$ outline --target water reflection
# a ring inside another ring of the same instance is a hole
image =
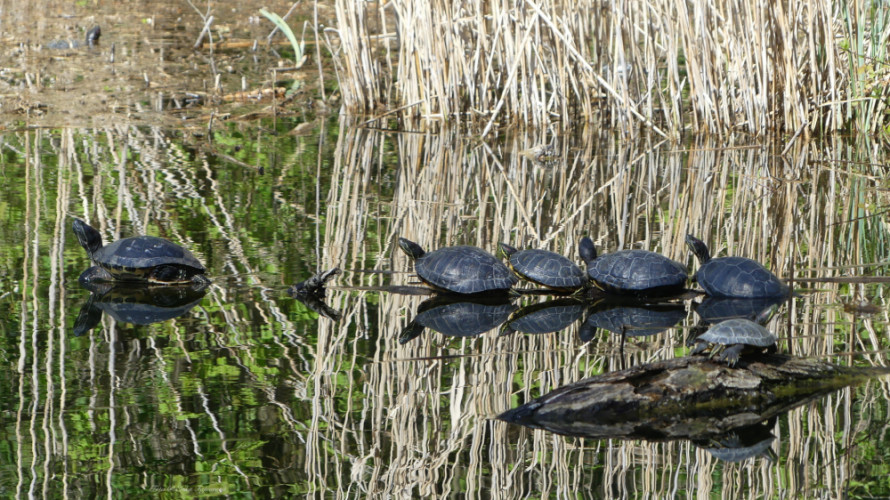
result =
[[[127,323],[137,325],[147,325],[172,319],[184,315],[201,302],[207,291],[208,282],[202,282],[189,285],[163,285],[127,282],[109,283],[83,282],[82,286],[90,291],[90,296],[82,307],[74,323],[73,334],[80,335],[94,328],[100,323],[103,312],[119,323]]]
[[[436,331],[447,336],[470,337],[482,334],[497,327],[507,320],[518,307],[512,301],[512,297],[505,294],[494,294],[489,297],[470,297],[444,294],[432,297],[422,302],[418,307],[415,315],[399,336],[399,344],[405,344],[421,335],[426,328]]]
[[[750,458],[763,457],[771,462],[775,462],[779,459],[772,447],[777,437],[771,432],[776,427],[777,417],[773,417],[765,421],[735,429],[721,435],[712,436],[707,439],[693,439],[693,443],[717,459],[728,462],[741,462]]]
[[[579,337],[584,343],[593,340],[599,328],[621,336],[623,345],[624,337],[640,337],[654,335],[665,331],[675,326],[687,316],[686,309],[682,303],[650,303],[639,301],[629,300],[619,301],[607,299],[598,302],[591,310],[586,320],[579,330]]]
[[[456,132],[399,134],[337,122],[321,122],[315,136],[287,135],[298,124],[283,118],[260,129],[240,120],[216,124],[212,148],[192,134],[189,120],[175,130],[123,123],[96,130],[40,129],[2,135],[4,174],[0,284],[8,293],[0,304],[8,311],[0,353],[6,368],[0,423],[9,431],[1,446],[10,451],[1,486],[22,496],[51,484],[83,496],[179,485],[190,495],[206,484],[225,485],[227,493],[278,496],[310,491],[319,496],[419,497],[466,496],[559,497],[586,491],[600,497],[664,496],[664,492],[713,491],[716,483],[739,495],[840,498],[848,492],[890,493],[890,483],[873,475],[885,461],[888,388],[884,380],[838,391],[781,415],[772,430],[784,452],[775,465],[754,459],[727,475],[712,455],[688,440],[658,441],[561,438],[492,420],[492,416],[582,379],[616,370],[621,361],[606,342],[579,342],[584,321],[558,320],[560,335],[495,335],[492,330],[518,306],[505,303],[489,324],[464,318],[491,333],[441,342],[397,342],[422,298],[378,290],[416,283],[410,261],[395,245],[401,235],[435,248],[464,244],[492,251],[500,240],[567,254],[588,233],[599,248],[652,250],[688,266],[694,262],[683,242],[686,232],[698,235],[725,254],[753,257],[781,277],[818,284],[810,293],[792,298],[783,320],[772,323],[783,353],[846,365],[883,365],[889,343],[885,283],[857,281],[887,259],[888,225],[877,207],[886,205],[882,150],[863,144],[798,142],[785,156],[765,145],[627,143],[607,134],[568,136],[558,143],[558,166],[541,166],[519,152],[550,140],[533,134],[508,136],[503,142],[481,142]],[[87,295],[67,287],[90,263],[72,236],[69,221],[75,213],[123,235],[156,234],[192,250],[216,282],[187,318],[131,328],[136,335],[119,336],[115,321],[75,338],[70,328]],[[661,334],[649,336],[622,360],[634,367],[671,360],[688,352],[679,334],[699,320],[690,314]],[[282,291],[318,270],[339,267],[344,271],[323,300],[341,315],[338,322],[326,320]],[[871,297],[879,308],[870,317],[848,315],[839,304],[839,296]],[[627,318],[611,322],[632,336]]]
[[[740,318],[753,320],[769,309],[788,301],[788,297],[761,298],[749,299],[706,297],[699,302],[693,302],[693,308],[703,325],[708,325],[731,319]]]
[[[529,334],[543,334],[557,332],[565,329],[580,319],[589,305],[586,301],[573,297],[562,297],[539,303],[527,305],[515,311],[501,329],[501,335],[507,335],[517,332]]]

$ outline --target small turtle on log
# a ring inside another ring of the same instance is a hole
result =
[[[731,366],[735,366],[744,352],[775,352],[777,337],[761,325],[751,320],[740,318],[736,318],[721,322],[715,325],[695,340],[696,347],[689,354],[694,355],[709,350],[711,359],[715,357]]]

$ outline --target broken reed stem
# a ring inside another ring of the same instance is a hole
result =
[[[882,131],[887,98],[883,83],[890,74],[884,41],[890,38],[890,24],[882,21],[883,12],[858,3],[839,8],[827,0],[803,0],[791,6],[766,0],[722,0],[712,1],[632,0],[604,5],[597,0],[494,1],[469,0],[456,7],[448,2],[393,1],[382,7],[375,4],[335,0],[339,45],[333,53],[346,109],[351,113],[378,114],[402,107],[401,118],[445,120],[480,128],[484,136],[509,123],[544,127],[556,122],[565,129],[580,120],[609,123],[631,134],[641,125],[661,135],[675,138],[688,129],[726,134],[740,129],[757,135],[779,130],[806,136],[854,126],[863,131]],[[420,100],[424,105],[404,107]]]

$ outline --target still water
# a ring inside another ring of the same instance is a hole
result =
[[[587,328],[579,313],[552,332],[500,331],[497,322],[478,335],[450,336],[428,329],[408,340],[400,338],[426,297],[378,289],[416,284],[411,264],[395,243],[403,235],[429,248],[466,243],[493,251],[498,241],[554,250],[577,260],[577,242],[588,234],[602,253],[628,247],[655,250],[696,269],[682,238],[690,232],[711,243],[712,254],[752,256],[794,283],[800,293],[769,322],[783,352],[855,366],[886,365],[887,320],[884,286],[858,277],[882,276],[888,263],[884,158],[865,144],[796,144],[785,154],[771,146],[623,142],[607,135],[567,138],[555,144],[558,160],[543,165],[520,153],[551,138],[520,136],[482,145],[458,134],[389,134],[329,118],[307,136],[287,136],[294,122],[263,122],[259,128],[232,123],[219,127],[213,143],[161,127],[26,130],[0,135],[2,299],[5,315],[0,355],[6,375],[0,398],[0,489],[4,496],[97,496],[170,495],[397,497],[461,496],[507,498],[569,496],[600,498],[670,497],[863,497],[888,495],[887,383],[882,378],[800,406],[771,424],[773,460],[761,455],[738,462],[726,461],[688,441],[648,442],[565,437],[499,422],[496,415],[563,385],[609,370],[684,355],[688,330],[699,321],[689,301],[665,308],[666,325],[620,339],[604,322]],[[76,280],[90,264],[70,229],[74,217],[86,218],[107,240],[139,234],[159,235],[186,246],[206,265],[213,284],[203,294],[164,304],[155,324],[135,319],[120,308],[150,299],[107,299],[96,327],[76,332],[75,322],[91,296]],[[287,286],[333,266],[342,268],[325,301],[342,315],[338,322],[320,316],[287,294]],[[500,311],[505,319],[517,307],[546,301],[549,297],[522,297]],[[264,134],[263,148],[237,148],[235,138]],[[559,314],[574,314],[569,302]],[[587,315],[610,315],[608,308]]]
[[[267,86],[268,70],[279,63],[271,50],[191,49],[204,21],[180,2],[62,4],[55,2],[14,3],[4,11],[0,80],[0,305],[5,314],[0,326],[0,497],[104,497],[543,498],[831,498],[890,497],[887,379],[878,379],[808,402],[767,423],[771,452],[734,462],[702,443],[567,437],[501,422],[498,414],[585,377],[687,354],[687,338],[708,306],[698,297],[655,308],[588,307],[568,299],[528,296],[493,305],[459,332],[406,329],[435,305],[417,291],[412,265],[396,244],[404,236],[430,250],[460,243],[495,251],[498,242],[556,251],[577,261],[578,240],[590,235],[601,254],[632,247],[660,252],[696,270],[698,264],[683,243],[687,232],[705,240],[714,254],[753,257],[792,283],[799,294],[769,321],[783,352],[849,366],[886,366],[888,313],[884,279],[890,260],[885,150],[865,139],[848,142],[783,142],[626,139],[584,128],[556,138],[550,133],[508,135],[487,142],[455,131],[393,133],[383,123],[359,124],[325,114],[337,110],[331,77],[327,81],[330,110],[317,105],[316,75],[279,76],[298,96],[281,108],[262,102],[230,114],[218,101],[191,102],[192,96]],[[89,292],[76,279],[91,264],[70,228],[75,217],[89,221],[107,240],[145,234],[163,237],[189,248],[206,266],[213,283],[205,290]],[[215,1],[216,36],[262,39],[270,32],[250,5]],[[319,271],[341,267],[325,301],[337,313],[324,316],[288,294],[287,288]],[[53,54],[39,44],[63,35],[78,37],[93,23],[104,25],[101,49]],[[546,312],[546,323],[510,315],[527,305]],[[554,159],[541,163],[525,151],[551,144]],[[332,26],[333,9],[320,6],[320,22]],[[292,3],[272,1],[268,9],[285,13]]]

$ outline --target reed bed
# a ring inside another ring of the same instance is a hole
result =
[[[887,6],[864,2],[735,0],[674,2],[665,0],[615,2],[550,0],[546,2],[471,1],[459,2],[355,2],[335,0],[338,30],[327,39],[335,60],[345,108],[350,113],[463,124],[486,133],[517,125],[541,129],[554,124],[566,131],[580,122],[604,124],[631,134],[644,127],[673,139],[689,131],[768,133],[780,131],[809,135],[844,130],[879,133],[886,123],[886,42],[890,34]]]
[[[354,284],[414,284],[411,262],[397,249],[396,239],[403,235],[429,249],[456,244],[472,244],[493,251],[500,240],[575,256],[578,238],[589,234],[603,253],[628,247],[656,250],[697,268],[682,239],[689,232],[705,239],[715,255],[744,255],[760,260],[785,278],[825,278],[864,274],[856,267],[864,259],[887,266],[884,242],[887,229],[874,205],[881,197],[880,160],[847,143],[797,143],[782,157],[773,145],[722,148],[707,140],[679,146],[655,140],[630,145],[608,134],[587,135],[555,145],[564,165],[557,169],[539,165],[520,153],[531,145],[549,142],[546,133],[512,138],[496,149],[455,134],[395,134],[343,127],[336,170],[342,170],[342,188],[330,192],[326,248],[345,248],[350,255],[379,256],[376,267],[393,274],[354,274]],[[588,344],[578,342],[577,324],[557,334],[496,336],[494,331],[474,338],[449,338],[432,331],[402,346],[396,340],[423,297],[380,294],[374,363],[367,367],[365,390],[369,407],[360,424],[372,428],[360,448],[383,451],[378,459],[363,458],[367,492],[403,496],[454,494],[455,478],[462,478],[464,491],[505,492],[502,497],[522,496],[521,491],[559,497],[583,489],[631,498],[645,491],[656,497],[722,488],[727,496],[832,495],[843,487],[851,457],[838,455],[832,440],[836,417],[861,402],[858,390],[845,390],[814,407],[794,410],[786,428],[775,428],[786,468],[765,462],[723,463],[689,443],[594,442],[513,428],[487,420],[505,409],[596,372],[674,356],[683,350],[687,326],[695,323],[695,315],[663,335],[628,341],[623,361],[618,355],[618,338],[605,332]],[[851,317],[840,305],[842,295],[862,295],[884,305],[882,287],[797,282],[804,295],[769,325],[781,335],[783,351],[847,362],[846,343],[870,363],[885,364],[887,311],[870,318]],[[388,143],[399,151],[398,169],[381,173],[380,158]],[[858,231],[849,220],[860,217],[870,245],[845,244]],[[377,230],[367,237],[355,231],[351,221],[373,219]],[[391,202],[379,197],[380,174],[394,183]],[[488,457],[486,470],[479,462],[479,453]]]

